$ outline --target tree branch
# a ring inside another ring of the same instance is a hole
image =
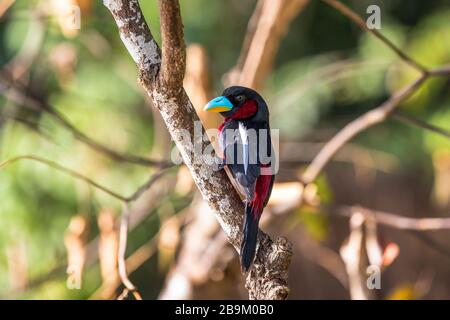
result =
[[[354,120],[348,124],[331,139],[320,151],[308,167],[302,176],[302,183],[309,184],[315,180],[326,165],[341,147],[357,135],[366,129],[382,122],[390,115],[399,104],[407,98],[419,88],[427,78],[428,76],[424,74],[395,94],[388,100],[376,108],[364,114],[360,117]]]
[[[131,281],[128,276],[126,266],[126,251],[128,235],[128,228],[130,215],[130,211],[127,203],[124,203],[123,206],[120,225],[119,234],[118,262],[119,277],[125,288],[121,295],[119,296],[118,300],[122,300],[126,298],[131,291],[136,300],[143,300],[135,285]]]
[[[325,211],[333,212],[345,217],[351,217],[354,211],[357,211],[373,222],[384,225],[391,228],[407,231],[412,235],[437,252],[450,259],[450,253],[447,248],[443,246],[424,232],[429,231],[433,231],[446,230],[450,229],[450,218],[415,218],[402,216],[387,212],[367,208],[359,206],[332,206],[329,208],[325,208]]]
[[[345,216],[351,216],[353,211],[357,211],[363,214],[363,215],[372,217],[377,223],[382,224],[397,229],[405,230],[426,231],[445,230],[450,229],[450,218],[415,218],[402,216],[386,212],[365,208],[358,206],[339,206],[337,212]]]
[[[376,29],[369,29],[367,26],[365,21],[354,11],[349,7],[337,0],[321,0],[323,1],[337,10],[356,24],[363,30],[371,33],[381,41],[393,51],[404,61],[411,66],[423,74],[428,74],[428,69],[416,61],[403,51]]]
[[[74,170],[70,169],[50,160],[42,158],[37,156],[31,155],[24,155],[20,156],[17,156],[6,160],[0,163],[0,169],[8,166],[16,162],[23,160],[30,160],[38,162],[46,165],[57,170],[65,173],[71,176],[76,179],[83,181],[94,188],[103,192],[107,194],[116,199],[126,203],[134,202],[146,191],[160,178],[169,171],[163,169],[159,170],[156,174],[152,175],[148,181],[143,185],[136,190],[133,194],[129,196],[125,196],[121,195],[114,191],[106,187],[101,185],[90,178]]]
[[[450,138],[450,131],[440,127],[435,126],[425,121],[408,114],[395,110],[392,115],[392,117],[402,122],[419,127],[428,131],[433,132],[447,138]]]
[[[119,28],[120,36],[140,70],[140,82],[150,97],[155,107],[159,110],[172,137],[181,153],[182,157],[202,195],[212,209],[216,212],[216,216],[230,243],[238,250],[241,242],[244,206],[242,202],[224,171],[214,171],[213,167],[204,162],[198,151],[206,148],[210,142],[203,139],[202,135],[194,131],[194,124],[199,123],[199,119],[187,95],[177,80],[168,82],[161,78],[163,73],[175,71],[184,72],[184,67],[180,67],[180,61],[169,61],[165,59],[180,57],[179,53],[183,50],[184,44],[173,41],[174,35],[180,35],[182,31],[175,31],[170,28],[161,28],[166,43],[181,46],[176,48],[165,48],[164,70],[158,77],[161,59],[160,51],[148,27],[143,19],[143,15],[137,0],[104,0],[104,4],[111,12]],[[274,243],[266,233],[260,232],[258,250],[254,265],[247,277],[246,287],[248,288],[250,298],[265,299],[285,299],[289,291],[287,284],[287,273],[292,253],[291,245],[285,238],[279,238]],[[167,0],[164,4],[173,8],[164,8],[161,12],[161,21],[176,21],[176,25],[181,28],[181,21],[177,20],[178,1]],[[166,53],[170,50],[176,50],[178,54],[173,55]],[[175,67],[168,67],[173,63],[179,64]]]
[[[166,180],[159,179],[153,187],[135,201],[132,209],[131,207],[129,229],[134,229],[144,220],[154,213],[154,210],[174,187],[175,179],[164,179]],[[38,276],[30,280],[28,287],[30,289],[38,287],[50,280],[63,276],[66,271],[66,266],[61,263],[53,267],[50,271],[43,275]],[[98,249],[99,243],[99,237],[96,237],[87,244],[86,252],[86,267],[93,266],[99,258],[99,253]],[[132,271],[133,269],[127,265],[127,270]]]
[[[448,76],[450,73],[450,65],[446,65],[439,67],[440,68],[433,69],[429,71],[430,75],[435,76]]]
[[[22,160],[32,160],[46,165],[60,171],[70,175],[75,178],[83,181],[95,188],[119,200],[123,201],[127,201],[127,197],[125,197],[97,183],[88,177],[78,172],[63,166],[50,160],[44,159],[36,156],[30,155],[25,155],[21,156],[17,156],[4,161],[0,163],[0,169]]]
[[[365,219],[363,215],[358,212],[352,212],[349,222],[350,233],[348,238],[340,248],[340,255],[345,265],[348,276],[348,282],[350,294],[352,300],[367,300],[368,298],[367,290],[364,285],[364,281],[361,270],[362,251],[364,238],[364,225]]]
[[[183,27],[180,12],[180,8],[178,0],[158,0],[159,7],[161,20],[160,20],[162,43],[162,58],[160,79],[166,84],[168,88],[176,88],[181,89],[186,67],[186,54],[183,31]]]
[[[257,4],[254,12],[248,24],[246,36],[244,40],[244,44],[236,66],[226,75],[226,82],[230,84],[237,83],[241,85],[257,89],[261,87],[268,75],[271,69],[282,39],[287,32],[290,24],[295,18],[309,2],[309,0],[259,0]]]
[[[363,19],[351,9],[344,4],[337,0],[322,0],[340,12],[358,25],[364,30],[373,34],[398,55],[403,60],[421,73],[420,77],[396,93],[388,100],[378,107],[366,113],[348,124],[332,138],[316,156],[303,174],[301,179],[303,183],[308,184],[313,182],[331,159],[342,146],[358,134],[366,129],[384,121],[388,116],[392,114],[398,105],[418,90],[425,80],[432,76],[446,76],[450,75],[450,67],[447,65],[435,69],[429,70],[410,57],[388,39],[375,29],[369,29]],[[444,135],[443,131],[431,130]],[[429,125],[426,129],[432,130]],[[427,127],[422,124],[422,127]]]
[[[3,82],[9,87],[5,96],[17,105],[26,107],[32,110],[45,112],[51,116],[62,126],[71,132],[74,137],[94,150],[107,156],[116,161],[124,162],[144,166],[152,166],[167,167],[174,166],[172,162],[160,160],[162,161],[147,158],[132,154],[121,153],[108,147],[93,139],[77,128],[51,105],[48,103],[34,98],[26,94],[26,89],[15,83],[3,72],[1,73],[0,80]]]
[[[224,77],[224,82],[228,85],[238,84],[257,89],[263,85],[270,71],[280,44],[292,21],[305,7],[309,0],[259,0],[249,21],[245,37],[237,64]],[[186,240],[181,249],[177,263],[166,279],[166,286],[162,291],[159,297],[164,299],[179,298],[186,299],[193,292],[192,288],[193,284],[197,286],[208,280],[208,273],[222,256],[221,254],[228,242],[215,229],[217,223],[211,215],[210,210],[204,210],[204,206],[198,201],[194,201],[192,207],[194,222],[186,229],[184,234],[190,242]],[[210,93],[210,86],[207,71],[207,57],[203,49],[197,45],[190,45],[187,49],[187,67],[184,82],[186,90],[191,98],[196,110],[200,110],[212,97]],[[220,117],[203,117],[200,112],[201,119],[206,128],[216,128],[220,125],[218,121]],[[179,281],[180,277],[186,279],[186,285],[190,286],[189,290],[173,290],[172,281]],[[205,257],[203,247],[212,247],[207,244],[213,241],[214,253]],[[213,219],[210,223],[204,223],[210,219]]]
[[[119,30],[119,34],[122,41],[135,62],[138,66],[141,73],[145,73],[148,78],[155,79],[159,71],[161,60],[161,52],[146,23],[137,0],[103,0],[103,4],[107,7],[113,16],[117,24]]]

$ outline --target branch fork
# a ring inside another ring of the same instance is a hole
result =
[[[224,171],[215,171],[213,167],[195,160],[193,156],[194,147],[198,142],[204,150],[210,141],[189,141],[183,138],[183,133],[187,131],[194,138],[194,122],[200,121],[183,87],[183,81],[185,69],[185,49],[179,4],[177,0],[159,0],[160,20],[162,39],[162,53],[156,43],[145,21],[137,0],[104,0],[104,4],[111,12],[119,29],[120,37],[139,68],[140,77],[139,81],[160,113],[193,178],[203,197],[216,214],[216,216],[230,243],[238,250],[241,242],[244,206],[241,200]],[[253,299],[285,299],[290,291],[287,285],[288,269],[292,254],[292,246],[286,239],[280,238],[274,241],[265,233],[260,232],[257,254],[252,270],[247,274],[246,287],[249,291],[249,297]]]

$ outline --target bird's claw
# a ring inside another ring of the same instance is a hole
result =
[[[218,171],[222,170],[224,169],[226,165],[224,159],[217,157],[215,159],[215,167],[216,165],[215,170]]]

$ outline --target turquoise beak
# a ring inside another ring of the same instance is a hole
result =
[[[229,99],[224,96],[220,96],[215,98],[208,102],[204,108],[204,111],[219,112],[224,112],[229,111],[233,108],[233,104],[231,103]]]

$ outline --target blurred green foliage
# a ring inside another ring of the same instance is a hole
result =
[[[380,42],[369,34],[362,32],[339,13],[319,1],[313,1],[295,21],[282,44],[264,94],[271,108],[273,128],[279,128],[283,139],[314,139],[314,132],[321,129],[336,131],[347,122],[380,103],[393,92],[417,76]],[[48,18],[43,22],[45,29],[44,40],[30,69],[29,90],[38,98],[49,102],[78,128],[93,138],[118,151],[149,155],[162,133],[154,131],[152,114],[136,81],[137,71],[120,40],[114,22],[100,1],[93,1],[93,7],[82,18],[82,27],[76,37],[68,38],[62,34],[56,19]],[[25,242],[29,280],[45,275],[54,268],[65,264],[64,234],[73,214],[84,214],[92,225],[90,237],[94,238],[96,216],[100,208],[112,208],[119,212],[120,202],[38,162],[23,161],[0,170],[0,298],[10,297],[6,251],[14,242]],[[128,195],[146,180],[151,172],[146,168],[115,162],[91,150],[76,140],[70,132],[45,113],[15,106],[2,97],[0,103],[1,114],[15,114],[35,123],[44,136],[19,123],[2,118],[0,129],[0,161],[17,155],[32,154],[47,158],[78,171],[122,194]],[[200,43],[205,46],[211,59],[211,74],[216,91],[221,92],[221,76],[235,64],[255,2],[251,0],[209,1],[205,0],[182,0],[181,4],[187,43]],[[450,7],[447,1],[397,0],[393,1],[374,1],[382,7],[382,33],[426,66],[433,67],[450,62]],[[404,165],[402,170],[415,170],[426,165],[431,175],[431,156],[436,149],[449,148],[449,141],[434,134],[393,121],[388,121],[357,138],[356,142],[364,146],[394,154]],[[439,78],[428,82],[416,95],[403,104],[403,110],[432,123],[450,129],[450,94],[448,78]],[[0,64],[5,67],[19,53],[30,30],[30,15],[42,2],[18,0],[0,20]],[[24,298],[88,298],[100,284],[100,269],[96,266],[87,271],[80,291],[66,289],[64,273],[19,297]],[[134,275],[140,279],[146,298],[155,298],[164,275],[158,274],[156,257],[143,266],[145,273]],[[130,235],[130,252],[151,239],[159,227],[162,218],[152,215]],[[327,221],[321,214],[302,211],[296,216],[317,239],[326,239]],[[141,1],[143,10],[155,36],[159,40],[157,1]],[[67,70],[58,70],[51,58],[63,43],[74,56]],[[165,199],[178,211],[189,203],[189,195]],[[363,15],[370,1],[345,1]],[[319,193],[331,199],[332,193],[321,179]]]

